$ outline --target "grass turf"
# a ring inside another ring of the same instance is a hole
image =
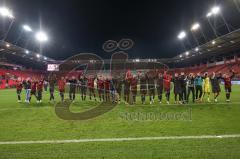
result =
[[[49,93],[44,93],[43,104],[37,104],[34,98],[30,105],[23,103],[17,103],[15,90],[0,90],[0,141],[17,141],[40,140],[60,140],[73,139],[96,138],[144,137],[206,135],[240,134],[240,128],[239,124],[240,120],[240,100],[239,96],[240,90],[240,86],[233,86],[232,103],[225,103],[225,94],[223,91],[219,98],[220,104],[208,103],[181,105],[161,105],[157,103],[154,105],[141,105],[138,98],[138,103],[134,106],[127,106],[123,104],[118,105],[114,110],[94,119],[83,121],[66,121],[58,118],[55,113],[54,108],[54,104],[48,104]],[[150,141],[133,141],[123,142],[89,143],[51,144],[23,145],[0,145],[0,158],[238,158],[240,155],[240,139],[196,139],[194,140],[172,140]],[[191,119],[179,120],[158,120],[142,118],[129,118],[129,114],[153,114],[156,116],[163,114],[189,113],[191,109]],[[97,105],[97,102],[90,101],[82,102],[78,94],[76,102],[71,107],[72,111],[77,112],[92,108]],[[56,94],[57,100],[59,100],[58,94]],[[170,102],[173,103],[173,98]]]

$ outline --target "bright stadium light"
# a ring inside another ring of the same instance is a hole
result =
[[[195,51],[198,52],[199,50],[198,46],[197,48],[196,46]]]
[[[221,12],[219,11],[221,10],[219,6],[215,6],[211,9],[211,13],[215,15]]]
[[[181,55],[178,57],[182,58],[184,56]]]
[[[47,60],[47,57],[44,57],[44,60]]]
[[[196,23],[192,25],[191,30],[191,31],[195,31],[199,29],[200,28],[200,24],[198,23]]]
[[[7,46],[9,49],[10,45],[11,44],[6,44],[6,48]]]
[[[28,32],[32,32],[32,28],[28,25],[27,26],[26,24],[22,26],[24,30]]]
[[[185,55],[188,56],[189,54],[188,50],[186,53],[185,51]]]
[[[25,53],[28,54],[29,54],[29,50],[26,50]]]
[[[0,15],[4,17],[7,17],[13,19],[14,17],[12,13],[8,8],[4,7],[0,7]]]
[[[215,43],[216,45],[216,41],[212,41],[213,46]]]
[[[206,17],[208,17],[208,18],[212,16],[212,12],[208,12],[210,13],[207,13]]]
[[[44,42],[48,41],[48,37],[46,33],[42,31],[38,31],[40,32],[37,32],[35,36],[36,40],[40,42]]]
[[[40,54],[37,54],[36,57],[39,58],[40,58]]]
[[[180,38],[180,40],[185,38],[186,37],[186,33],[187,32],[183,31],[179,33],[178,38],[179,40]]]

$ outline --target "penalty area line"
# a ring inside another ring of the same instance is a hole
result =
[[[115,142],[134,141],[145,141],[164,140],[189,140],[208,139],[217,139],[236,138],[240,138],[240,134],[234,134],[230,135],[209,135],[191,136],[172,136],[154,137],[140,137],[132,138],[134,137],[124,138],[111,138],[93,139],[83,139],[65,140],[48,140],[30,141],[4,141],[0,142],[0,145],[13,145],[32,144],[56,144],[75,143],[81,143],[100,142]]]

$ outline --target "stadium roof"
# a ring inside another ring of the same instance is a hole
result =
[[[0,43],[0,54],[7,58],[7,60],[11,60],[11,62],[16,62],[18,65],[19,63],[24,65],[28,64],[32,67],[33,66],[37,66],[41,67],[44,66],[49,63],[55,62],[55,60],[50,58],[28,50],[12,44],[1,40]]]
[[[219,37],[202,45],[185,52],[173,58],[175,62],[181,62],[196,60],[200,60],[214,55],[214,56],[232,52],[240,50],[240,29],[239,29]]]

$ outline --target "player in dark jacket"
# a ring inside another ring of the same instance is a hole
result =
[[[17,94],[18,100],[18,102],[21,102],[21,94],[23,86],[23,84],[20,78],[17,80],[16,87]]]
[[[193,74],[191,72],[187,78],[187,91],[188,89],[187,93],[188,91],[187,96],[187,102],[189,102],[189,97],[191,92],[192,94],[192,102],[195,103],[195,78]]]
[[[178,73],[175,73],[173,79],[172,79],[174,86],[174,96],[176,105],[177,103],[181,103],[179,104],[183,103],[181,102],[182,100],[182,91],[181,87],[180,78]]]
[[[158,73],[158,75],[156,79],[156,86],[158,95],[159,103],[161,104],[162,103],[162,99],[163,89],[164,78],[162,73]]]
[[[73,77],[68,81],[70,85],[69,86],[69,99],[74,102],[75,100],[75,96],[77,84],[77,80],[76,80],[75,76],[71,76]]]
[[[79,75],[79,83],[80,85],[81,97],[84,102],[86,99],[87,85],[87,78],[85,76],[81,75],[80,77]]]
[[[217,102],[218,101],[217,98],[219,95],[221,91],[220,84],[220,80],[221,76],[215,74],[217,73],[213,72],[212,77],[210,79],[211,81],[212,91],[214,95],[214,101]]]
[[[138,79],[136,75],[133,75],[133,77],[131,81],[131,85],[130,83],[131,87],[131,91],[133,102],[133,104],[136,104],[137,88],[138,83]]]
[[[187,80],[184,72],[182,72],[180,76],[180,80],[181,90],[182,103],[185,103],[187,100],[187,92],[186,88]]]
[[[145,104],[147,91],[147,78],[146,74],[142,72],[142,73],[139,74],[140,84],[140,88],[141,100],[142,104]]]

